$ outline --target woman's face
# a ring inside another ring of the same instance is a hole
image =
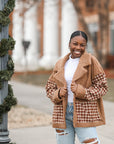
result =
[[[86,38],[84,38],[80,35],[81,36],[76,36],[72,38],[70,43],[69,44],[71,55],[72,58],[77,58],[82,57],[80,56],[84,53],[87,43],[85,39]]]

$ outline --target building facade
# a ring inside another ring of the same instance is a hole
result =
[[[32,2],[22,1],[17,0],[15,9],[13,13],[12,20],[13,27],[12,28],[12,34],[14,38],[16,41],[15,49],[12,54],[15,63],[15,67],[16,71],[32,70],[47,69],[52,69],[55,63],[59,58],[64,56],[69,50],[69,39],[72,32],[79,29],[83,29],[78,21],[78,17],[72,2],[71,0],[42,0],[36,3]],[[97,45],[98,43],[99,32],[98,19],[98,15],[96,1],[94,0],[80,0],[80,6],[82,10],[84,16],[89,29],[93,36],[96,43]],[[109,3],[110,11],[110,26],[109,49],[109,53],[110,55],[114,55],[114,43],[113,38],[114,40],[114,4],[113,0],[110,0],[110,5]],[[87,50],[93,54],[93,50],[91,44],[92,43],[88,43],[88,48]]]
[[[49,0],[43,0],[39,2],[31,4],[25,3],[23,1],[19,1],[17,0],[16,3],[15,11],[13,13],[13,27],[12,32],[13,36],[16,41],[15,49],[13,52],[13,58],[15,63],[15,67],[16,71],[29,70],[48,69],[52,69],[55,63],[58,59],[59,57],[63,56],[69,51],[68,46],[70,34],[77,29],[77,15],[73,6],[72,2],[69,0]]]

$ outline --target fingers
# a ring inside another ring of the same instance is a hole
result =
[[[74,81],[73,83],[72,81],[71,86],[73,86],[77,85]]]
[[[66,87],[62,87],[60,90],[60,94],[59,92],[60,97],[65,97],[67,94],[67,88]],[[74,82],[72,82],[71,85],[71,90],[74,94],[75,93],[78,85]]]
[[[67,88],[63,87],[62,89],[61,87],[60,93],[60,97],[65,97],[67,93]]]
[[[71,91],[75,93],[77,88],[77,84],[76,83],[72,83],[71,86]]]

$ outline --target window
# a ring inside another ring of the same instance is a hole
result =
[[[113,19],[110,23],[110,54],[113,55],[114,55],[114,21]]]
[[[98,42],[96,41],[98,41],[97,38],[97,32],[91,32],[91,34],[95,43],[95,45],[96,47]],[[90,53],[94,54],[94,51],[92,46],[89,40],[88,45],[87,51]]]
[[[111,36],[109,37],[111,38],[110,43],[110,54],[113,55],[114,55],[114,30],[113,28],[110,32]]]
[[[89,26],[88,27],[91,34],[95,43],[95,46],[97,46],[98,42],[98,30],[99,28],[97,23],[91,23],[87,25]],[[94,53],[94,51],[90,42],[88,44],[88,52],[92,53],[93,55]]]

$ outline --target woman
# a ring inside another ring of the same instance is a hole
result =
[[[56,132],[57,144],[74,144],[75,142],[75,134],[76,134],[81,144],[87,144],[85,143],[94,144],[100,144],[100,142],[98,138],[96,130],[96,126],[99,126],[105,124],[105,117],[104,113],[102,96],[106,94],[107,90],[107,84],[105,74],[101,66],[95,57],[85,51],[87,45],[88,39],[87,35],[83,32],[81,31],[77,31],[73,33],[72,32],[69,43],[70,53],[65,56],[65,57],[60,59],[55,65],[53,72],[49,78],[49,79],[46,85],[46,89],[47,95],[51,100],[54,103],[53,120],[52,119],[53,126],[56,130]]]

